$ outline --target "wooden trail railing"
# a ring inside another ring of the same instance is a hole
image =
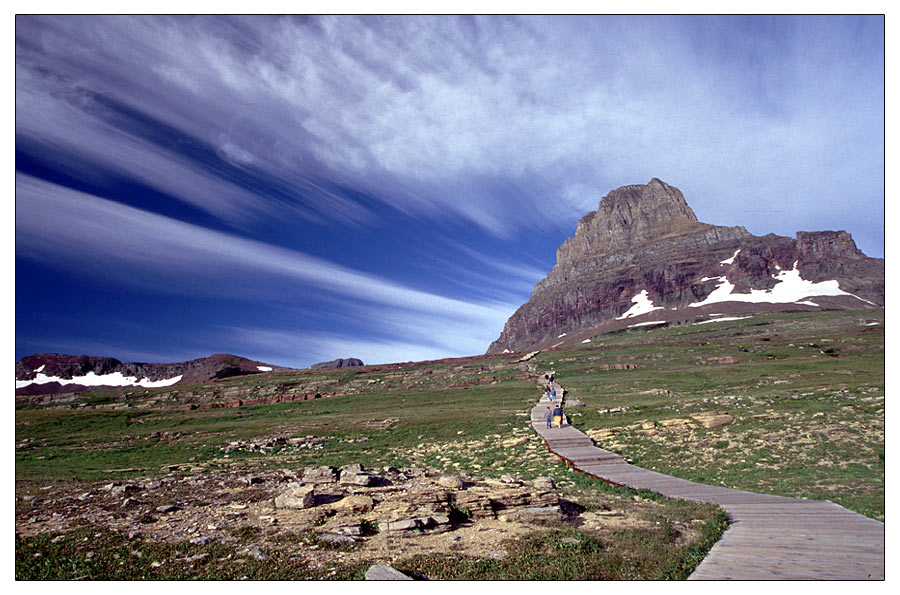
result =
[[[884,523],[857,514],[831,502],[805,500],[705,485],[647,470],[630,464],[620,455],[597,447],[589,437],[566,423],[560,428],[547,428],[545,420],[546,407],[552,405],[545,394],[531,411],[532,428],[546,441],[548,450],[563,460],[568,467],[614,485],[654,491],[668,497],[718,504],[726,511],[730,525],[688,580],[845,580],[884,579]],[[563,399],[564,389],[554,381],[558,397]]]

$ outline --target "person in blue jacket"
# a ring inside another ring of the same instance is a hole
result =
[[[558,403],[552,413],[553,419],[553,424],[558,427],[562,427],[562,420],[563,412],[561,408]]]

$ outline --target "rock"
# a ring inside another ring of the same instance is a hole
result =
[[[710,363],[733,364],[738,363],[738,360],[733,357],[729,356],[724,356],[720,357],[711,357],[704,360],[705,363]]]
[[[570,400],[566,402],[566,407],[568,408],[572,408],[585,407],[586,405],[583,401],[577,400]]]
[[[295,484],[289,484],[289,488],[277,496],[274,501],[276,508],[303,509],[310,508],[315,506],[315,490],[314,486],[306,486]]]
[[[439,477],[437,484],[443,487],[454,489],[461,489],[465,488],[466,484],[464,480],[458,476],[448,475]]]
[[[522,445],[529,441],[529,437],[515,437],[513,438],[509,438],[503,441],[501,444],[504,448],[510,448]]]
[[[181,509],[177,505],[173,504],[164,504],[166,505],[161,505],[156,508],[157,511],[161,513],[167,513],[176,511]]]
[[[322,532],[338,535],[356,537],[362,536],[364,532],[363,524],[359,523],[353,523],[355,524],[330,525],[323,528]]]
[[[335,510],[342,513],[365,513],[371,511],[374,506],[374,501],[370,496],[359,494],[347,496],[338,501],[329,505]]]
[[[659,425],[665,428],[674,430],[679,431],[690,429],[693,425],[690,419],[678,418],[673,418],[675,419],[659,420]]]
[[[728,414],[706,413],[699,413],[691,416],[691,418],[709,429],[720,427],[730,424],[734,421],[734,417]]]
[[[320,483],[336,483],[338,480],[338,475],[337,471],[334,467],[326,466],[321,466],[304,469],[302,483],[311,483],[315,484]]]
[[[380,532],[395,531],[405,531],[419,528],[421,526],[421,522],[414,518],[410,519],[404,519],[392,521],[382,521],[378,522],[378,527]]]
[[[365,574],[364,578],[371,581],[388,580],[414,580],[406,575],[389,566],[377,564],[370,567]]]
[[[616,431],[613,429],[593,429],[586,432],[589,437],[598,442],[603,442],[607,441],[611,439],[616,435]]]
[[[262,551],[257,545],[252,545],[237,551],[237,554],[253,558],[261,561],[268,560],[269,556]]]
[[[190,539],[189,542],[195,545],[205,545],[214,541],[213,538],[206,536],[199,536]]]
[[[500,481],[505,484],[509,484],[522,485],[522,479],[518,476],[510,474],[505,474],[500,477]]]
[[[354,543],[357,541],[354,537],[346,535],[338,534],[327,533],[323,533],[318,536],[318,538],[320,541],[328,543]]]
[[[537,489],[544,490],[554,490],[556,486],[551,477],[539,477],[531,482],[531,485]]]
[[[135,485],[127,484],[113,487],[109,490],[111,494],[115,496],[119,496],[134,493],[140,491],[140,488]]]
[[[345,471],[341,473],[340,479],[340,483],[345,484],[363,486],[365,487],[378,485],[380,478],[367,472]]]
[[[563,514],[559,505],[553,505],[555,506],[516,508],[505,512],[499,517],[504,520],[515,520],[532,523],[537,523],[557,521],[563,518]]]

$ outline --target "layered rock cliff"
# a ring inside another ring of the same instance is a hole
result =
[[[517,310],[487,352],[519,351],[610,321],[663,316],[673,312],[696,313],[707,304],[740,304],[743,310],[797,307],[875,307],[884,305],[884,260],[865,257],[845,231],[798,232],[796,239],[772,235],[756,237],[742,227],[715,226],[700,222],[678,189],[654,178],[648,184],[623,186],[606,194],[596,211],[585,215],[577,224],[576,233],[557,250],[557,264],[535,288],[529,301]],[[818,302],[809,301],[812,296],[820,296]]]

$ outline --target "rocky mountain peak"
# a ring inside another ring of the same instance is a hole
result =
[[[578,222],[575,236],[563,244],[557,254],[559,263],[592,255],[603,254],[630,245],[640,244],[674,232],[694,228],[699,221],[679,189],[655,178],[643,185],[626,185],[613,190],[601,199],[597,211],[588,214]]]
[[[884,260],[866,257],[846,231],[798,232],[796,239],[774,235],[754,236],[741,226],[725,227],[699,222],[680,190],[654,177],[648,184],[623,186],[610,191],[600,202],[597,211],[586,214],[578,223],[576,233],[557,250],[557,265],[536,285],[530,300],[509,317],[499,338],[488,348],[488,354],[557,346],[569,341],[589,339],[594,332],[626,329],[634,325],[692,321],[707,315],[785,309],[817,310],[827,308],[873,309],[884,305]]]

